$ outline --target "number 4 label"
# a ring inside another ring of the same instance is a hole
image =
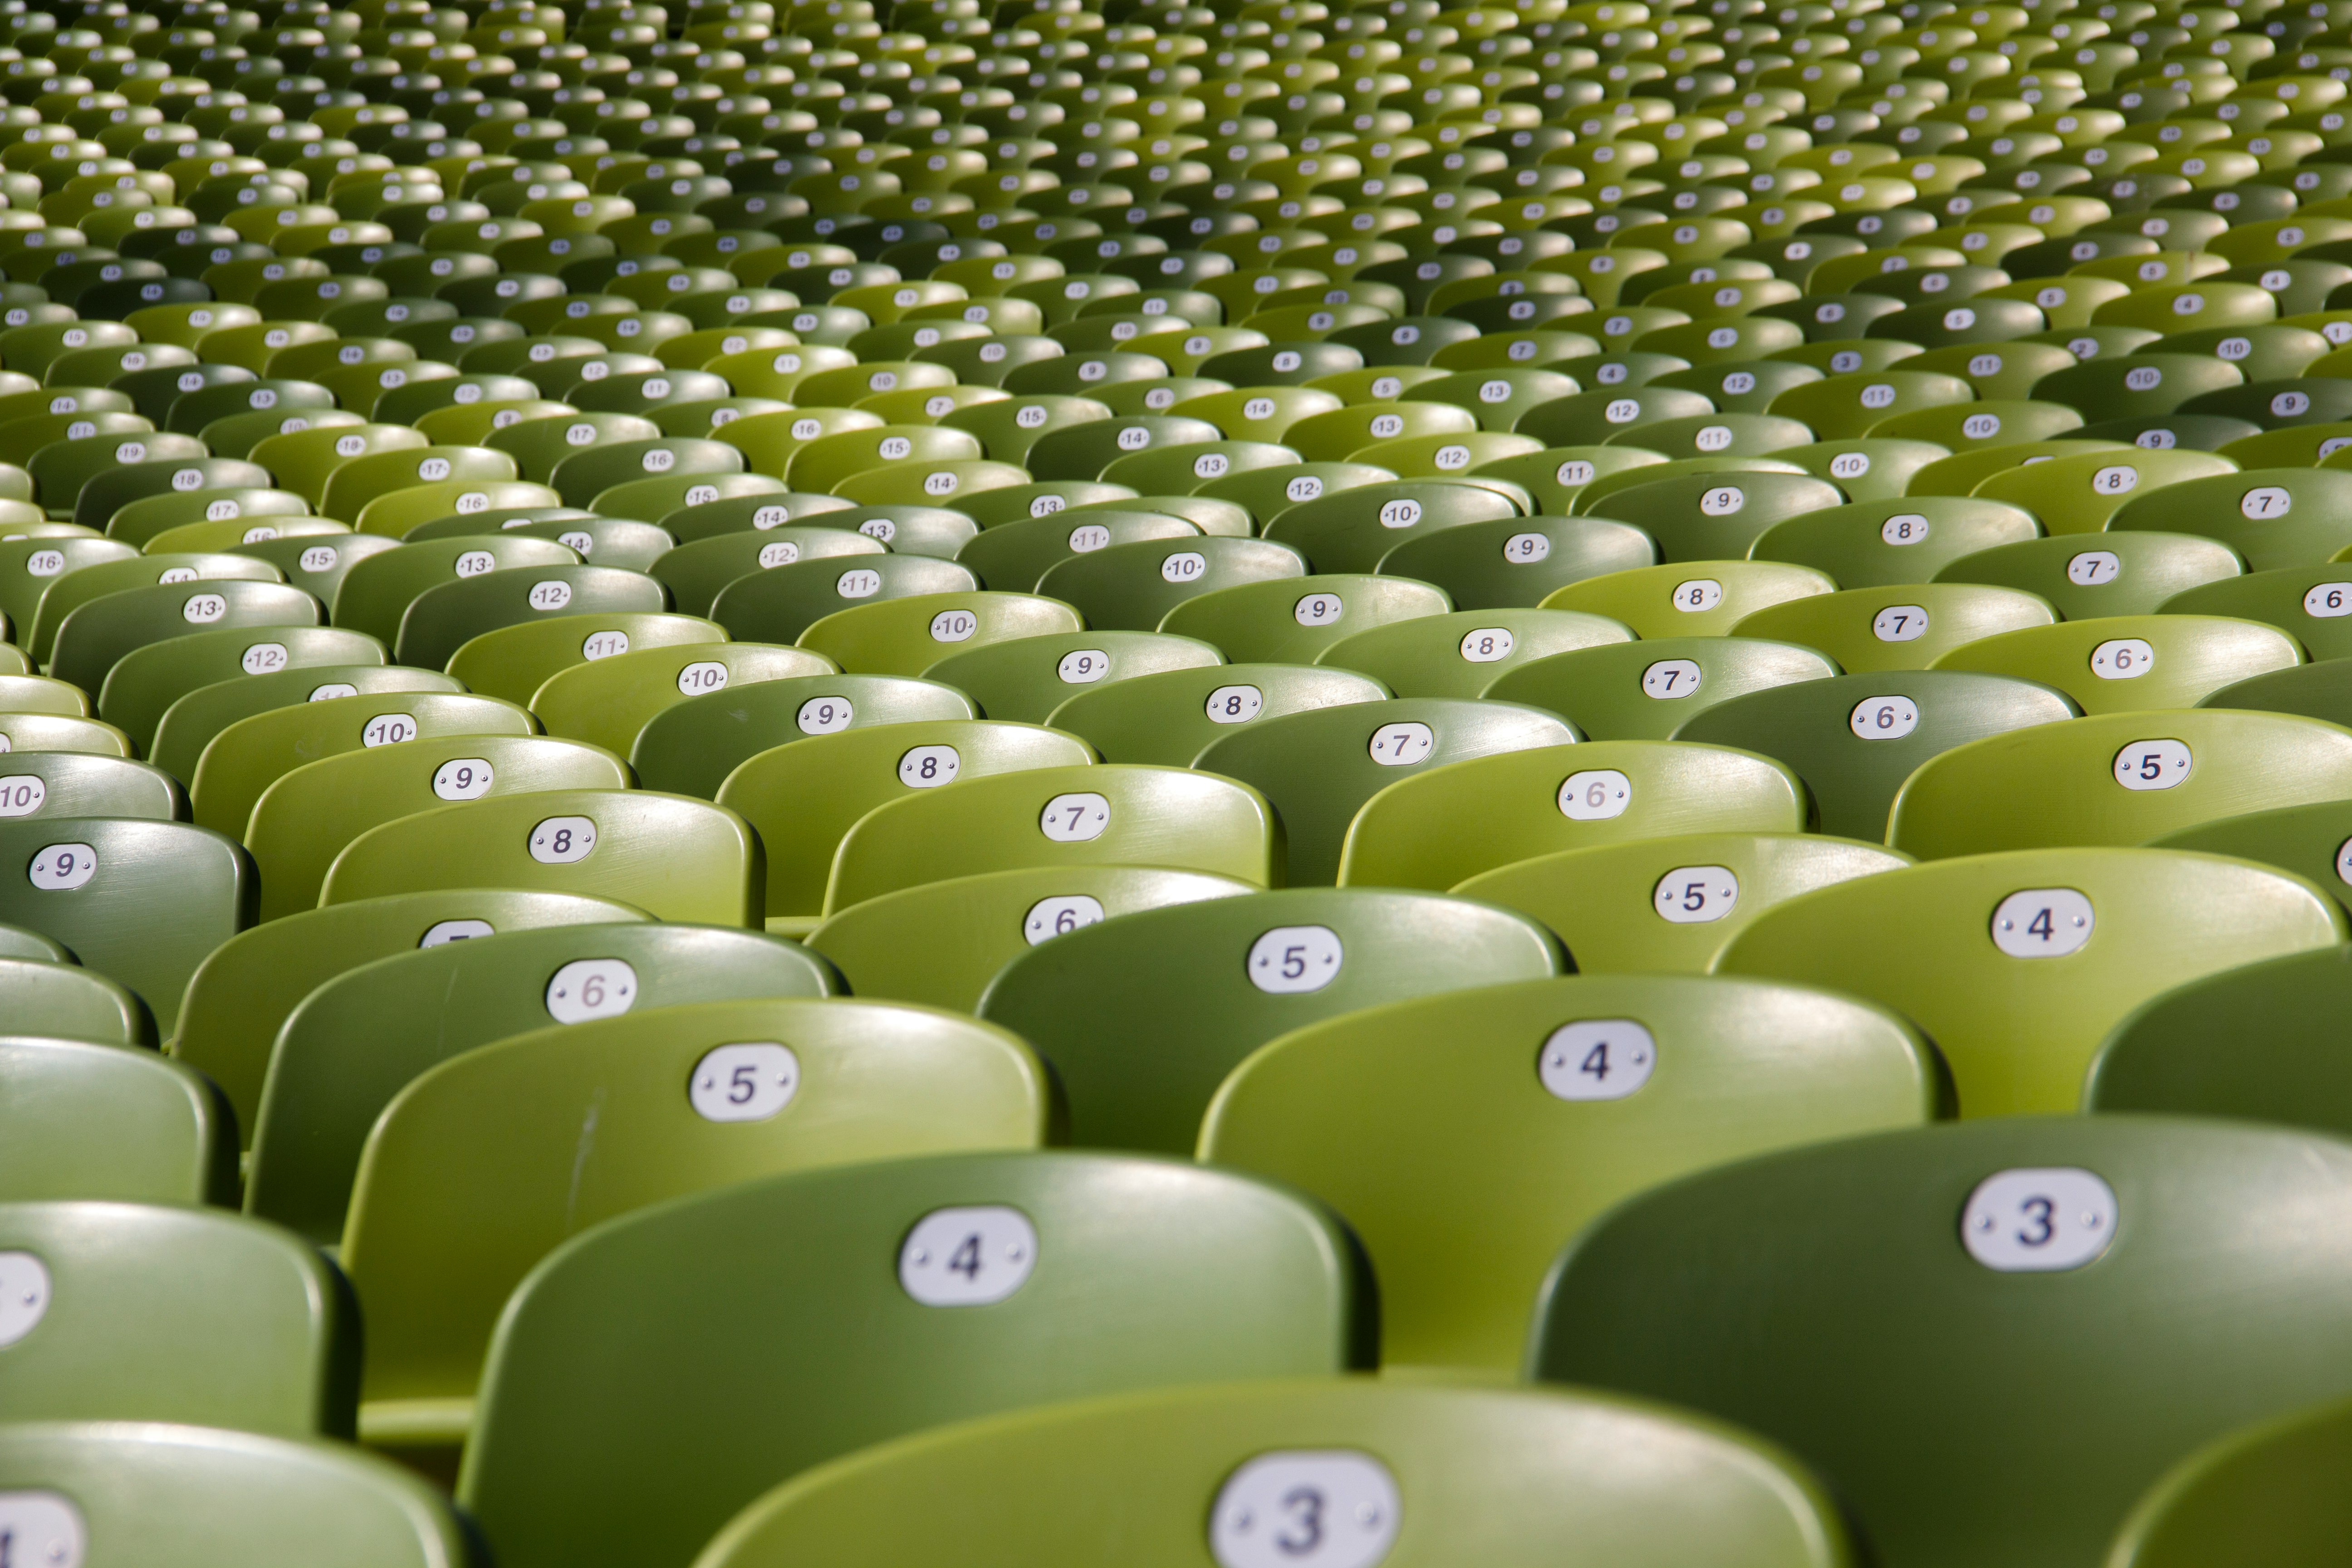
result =
[[[1538,1057],[1538,1076],[1545,1089],[1557,1098],[1573,1102],[1624,1099],[1645,1086],[1654,1068],[1657,1052],[1654,1037],[1644,1026],[1628,1019],[1579,1021],[1556,1028],[1544,1043]]]
[[[1035,1230],[1028,1216],[1007,1205],[939,1208],[918,1221],[902,1244],[898,1268],[902,1287],[910,1298],[927,1307],[985,1306],[1004,1300],[1019,1289],[1034,1270],[1039,1247]]]

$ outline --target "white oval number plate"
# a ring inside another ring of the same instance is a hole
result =
[[[2305,614],[2315,618],[2338,618],[2352,615],[2352,582],[2332,582],[2316,584],[2307,591],[2303,599],[2303,606]]]
[[[1344,963],[1344,947],[1337,933],[1324,925],[1273,928],[1258,937],[1250,948],[1246,967],[1251,982],[1261,991],[1276,994],[1312,993],[1325,987],[1336,978]]]
[[[0,1491],[0,1561],[14,1568],[80,1568],[86,1554],[86,1531],[79,1514],[66,1498],[48,1491]]]
[[[1392,766],[1412,765],[1425,760],[1433,753],[1434,743],[1433,731],[1427,724],[1409,721],[1384,725],[1374,731],[1367,748],[1371,761],[1381,765]]]
[[[1210,1535],[1213,1552],[1222,1568],[1372,1568],[1385,1558],[1396,1539],[1400,1518],[1399,1489],[1387,1468],[1365,1453],[1339,1450],[1273,1452],[1257,1456],[1236,1469],[1221,1489],[1211,1514]]]
[[[1564,1101],[1613,1100],[1630,1096],[1645,1085],[1654,1071],[1657,1047],[1649,1029],[1629,1019],[1582,1020],[1557,1027],[1546,1040],[1538,1057],[1538,1075],[1547,1091]]]
[[[445,763],[436,771],[432,782],[433,792],[442,800],[467,801],[483,798],[492,787],[495,772],[488,760],[479,758],[462,758]]]
[[[2111,1243],[2119,1216],[2114,1191],[2095,1173],[2077,1167],[2011,1169],[1989,1176],[1973,1190],[1962,1213],[1962,1242],[1970,1255],[1987,1268],[2004,1272],[2052,1272],[2078,1268],[2101,1256]]]
[[[87,843],[47,845],[36,855],[27,872],[33,886],[43,890],[71,890],[86,885],[95,875],[98,862],[94,848]]]
[[[0,1347],[15,1344],[36,1328],[45,1314],[51,1298],[50,1276],[40,1258],[26,1251],[0,1251]]]
[[[696,1112],[709,1121],[728,1122],[763,1121],[775,1115],[794,1097],[800,1080],[797,1057],[785,1046],[772,1042],[722,1044],[701,1056],[689,1080],[689,1100]]]
[[[1209,695],[1205,706],[1206,716],[1214,723],[1226,724],[1247,722],[1255,718],[1263,710],[1264,698],[1261,689],[1247,685],[1233,685],[1217,688]]]
[[[593,820],[583,816],[562,816],[544,819],[534,827],[528,843],[533,860],[546,864],[568,864],[585,859],[595,847],[596,832]]]
[[[1045,898],[1034,904],[1024,918],[1023,932],[1028,945],[1034,946],[1059,935],[1066,935],[1084,926],[1100,922],[1107,917],[1101,901],[1088,895],[1075,894]]]
[[[931,1212],[916,1224],[902,1245],[898,1264],[899,1279],[908,1295],[920,1304],[936,1307],[978,1306],[1003,1300],[1020,1288],[1033,1272],[1039,1246],[1034,1226],[1025,1215],[1006,1205],[943,1208]]]
[[[1682,582],[1675,588],[1672,598],[1675,608],[1685,613],[1699,613],[1717,609],[1724,601],[1724,589],[1720,581],[1710,579],[1697,579]]]
[[[1690,924],[1712,922],[1727,915],[1738,900],[1739,887],[1736,875],[1727,868],[1716,866],[1677,868],[1666,873],[1654,889],[1654,903],[1658,914],[1671,923]]]
[[[0,817],[21,817],[37,813],[46,801],[46,783],[40,776],[28,774],[0,777]]]
[[[910,788],[932,788],[954,782],[960,771],[961,754],[952,745],[934,744],[911,749],[902,755],[898,766],[898,775],[903,784]]]
[[[1851,711],[1849,721],[1852,731],[1859,738],[1868,741],[1900,739],[1910,734],[1917,726],[1920,715],[1914,700],[1899,695],[1866,698]]]
[[[854,715],[854,705],[845,697],[821,697],[811,699],[802,704],[796,714],[796,726],[803,734],[819,735],[836,733],[850,728]]]
[[[1621,816],[1630,805],[1631,791],[1630,779],[1618,770],[1591,770],[1570,774],[1558,791],[1558,805],[1564,816],[1581,821],[1602,820]]]
[[[1645,668],[1642,678],[1642,687],[1645,695],[1654,700],[1666,700],[1687,697],[1696,693],[1703,680],[1703,669],[1696,662],[1687,659],[1668,659],[1654,662]]]
[[[1091,793],[1071,793],[1054,796],[1040,814],[1040,830],[1046,838],[1057,842],[1083,842],[1097,838],[1107,828],[1110,817],[1109,804],[1104,796]]]
[[[1873,634],[1878,641],[1892,643],[1913,641],[1925,637],[1929,628],[1929,616],[1925,607],[1915,605],[1898,605],[1881,609],[1874,618]]]
[[[561,966],[551,979],[545,993],[546,1010],[556,1022],[569,1025],[627,1014],[639,995],[638,977],[631,965],[620,959],[577,960]]]
[[[2069,889],[2025,889],[2005,898],[1996,909],[1991,922],[1991,938],[2003,953],[2021,958],[2063,956],[2080,950],[2088,941],[2095,928],[2095,913],[2087,896]]]
[[[2095,647],[2090,662],[2093,672],[2102,679],[2134,679],[2143,676],[2152,668],[2155,649],[2145,640],[2131,638],[2106,640]]]
[[[2113,770],[2116,783],[2126,789],[2137,792],[2168,790],[2188,779],[2193,766],[2193,755],[2189,747],[2175,738],[2137,741],[2121,749],[2114,758]]]
[[[1516,640],[1512,632],[1503,627],[1474,628],[1464,637],[1459,646],[1460,656],[1466,661],[1475,663],[1494,663],[1507,658],[1515,650]]]

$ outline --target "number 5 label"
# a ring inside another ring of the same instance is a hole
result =
[[[2118,1221],[2117,1203],[2112,1189],[2096,1174],[2082,1168],[2014,1168],[1986,1178],[1970,1194],[1961,1218],[1961,1237],[1969,1255],[1987,1268],[2004,1272],[2070,1271],[2095,1260],[2109,1247]]]
[[[721,1045],[702,1055],[689,1079],[689,1103],[705,1121],[726,1122],[764,1121],[775,1115],[794,1097],[800,1079],[796,1056],[786,1047],[771,1041]]]
[[[1213,1508],[1210,1527],[1211,1547],[1221,1568],[1286,1568],[1302,1563],[1316,1568],[1373,1568],[1391,1549],[1400,1523],[1400,1497],[1393,1477],[1378,1460],[1358,1451],[1276,1451],[1257,1456],[1238,1468],[1222,1486]]]

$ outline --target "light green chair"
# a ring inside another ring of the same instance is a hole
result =
[[[398,953],[350,970],[322,984],[289,1015],[278,1034],[256,1122],[245,1203],[247,1210],[330,1246],[340,1237],[368,1131],[402,1089],[426,1071],[471,1049],[508,1037],[692,1003],[827,996],[838,988],[829,966],[793,944],[740,930],[649,922],[544,927]]]
[[[550,617],[561,611],[571,616],[659,616],[668,608],[668,591],[650,576],[619,568],[584,565],[557,565],[491,572],[443,583],[418,595],[406,607],[394,647],[399,663],[444,670],[466,645],[487,633]]]
[[[2023,592],[1984,585],[1914,584],[1863,588],[1785,602],[1743,618],[1734,636],[1778,640],[1816,648],[1850,673],[1925,668],[1942,654],[1985,637],[2054,624],[2057,616],[2048,603]]]
[[[818,621],[846,608],[905,597],[979,592],[978,578],[968,567],[921,556],[886,555],[849,559],[810,558],[739,577],[719,591],[707,613],[737,640],[790,644]]]
[[[297,708],[342,696],[412,693],[463,694],[462,683],[443,673],[371,662],[359,664],[308,666],[257,675],[238,675],[197,687],[173,702],[157,725],[146,752],[151,760],[178,779],[194,780],[205,749],[220,733],[239,721],[272,710]]]
[[[1018,956],[1000,973],[982,1001],[981,1016],[1017,1032],[1052,1063],[1069,1100],[1068,1139],[1076,1144],[1181,1153],[1192,1149],[1217,1085],[1257,1047],[1294,1029],[1381,1003],[1552,975],[1561,968],[1558,947],[1538,925],[1507,910],[1426,894],[1381,889],[1296,889],[1282,892],[1181,905],[1090,925]]]
[[[1232,662],[1310,663],[1333,644],[1372,628],[1400,621],[1444,615],[1454,608],[1441,589],[1405,579],[1367,575],[1319,574],[1299,578],[1245,584],[1199,595],[1169,611],[1159,625],[1162,632],[1198,638],[1219,648]]]
[[[709,647],[728,641],[725,631],[713,622],[689,616],[613,612],[562,616],[499,627],[469,639],[448,657],[445,668],[470,690],[528,706],[549,679],[566,670],[637,649],[668,647]]]
[[[2149,1488],[2118,1531],[2106,1561],[2114,1568],[2187,1568],[2224,1560],[2251,1568],[2283,1568],[2329,1562],[2351,1524],[2339,1479],[2352,1458],[2352,1402],[2337,1399],[2233,1431],[2185,1457]]]
[[[1950,1064],[1964,1116],[2073,1111],[2101,1039],[2131,1010],[2163,990],[2235,965],[2342,942],[2343,911],[2305,882],[2249,863],[2174,851],[2097,847],[2031,850],[1942,859],[1824,889],[1769,910],[1733,941],[1716,970],[1828,986],[1895,1007],[1935,1040]],[[2233,911],[2224,926],[2210,918],[2222,906]]]
[[[1941,654],[1929,668],[1974,671],[2039,681],[2063,691],[2088,714],[2190,707],[2223,685],[2304,662],[2303,651],[2292,637],[2263,623],[2220,616],[2166,614],[2074,621],[1988,637]]]
[[[1452,527],[1397,544],[1379,558],[1378,571],[1426,582],[1442,589],[1462,608],[1533,607],[1557,589],[1590,577],[1654,564],[1658,557],[1654,540],[1634,526],[1603,518],[1539,515]],[[1569,468],[1580,460],[1570,459],[1559,466]]]
[[[1234,781],[1186,770],[1107,763],[1099,767],[1055,766],[971,779],[950,788],[922,791],[873,808],[848,829],[834,859],[822,913],[828,916],[867,898],[930,881],[1024,867],[1113,864],[1155,866],[1228,877],[1263,886],[1273,885],[1282,865],[1280,824],[1262,795]]]
[[[1516,1373],[1525,1356],[1528,1328],[1552,1258],[1588,1224],[1629,1197],[1693,1173],[1788,1147],[1919,1125],[1948,1113],[1949,1086],[1933,1047],[1899,1018],[1874,1006],[1802,987],[1698,976],[1643,974],[1542,979],[1391,1003],[1301,1026],[1257,1050],[1223,1082],[1201,1131],[1200,1158],[1309,1192],[1349,1217],[1381,1283],[1384,1367],[1475,1368],[1490,1376]]]
[[[108,594],[72,611],[57,629],[45,667],[54,676],[101,695],[109,674],[122,658],[143,647],[171,641],[195,629],[225,626],[257,634],[268,629],[315,626],[324,619],[320,605],[306,592],[283,583],[226,581],[163,584]]]
[[[1475,1541],[1481,1563],[1505,1568],[1580,1562],[1593,1551],[1627,1568],[1666,1568],[1700,1560],[1727,1568],[1841,1568],[1853,1559],[1834,1506],[1794,1461],[1727,1429],[1601,1396],[1334,1380],[1169,1391],[1028,1412],[923,1433],[826,1466],[772,1491],[736,1518],[698,1561],[701,1568],[767,1568],[818,1559],[843,1568],[880,1568],[919,1557],[936,1509],[971,1524],[972,1568],[1066,1568],[1125,1552],[1171,1563],[1284,1561],[1282,1542],[1312,1540],[1300,1527],[1314,1523],[1332,1560],[1423,1568],[1454,1561],[1464,1541]],[[1574,1457],[1559,1474],[1520,1462],[1530,1453]]]
[[[0,763],[0,817],[117,816],[173,822],[186,816],[186,800],[176,781],[158,767],[123,758],[65,752],[9,752]]]
[[[134,750],[128,736],[113,726],[99,721],[55,714],[0,712],[0,739],[7,742],[7,750],[15,752],[61,752],[128,758]]]
[[[704,801],[648,792],[572,789],[484,799],[437,808],[373,827],[347,847],[331,866],[320,896],[322,905],[459,886],[572,893],[627,903],[662,921],[759,926],[762,873],[759,841],[740,817]]]
[[[15,1502],[16,1542],[34,1563],[80,1561],[97,1568],[121,1563],[169,1561],[182,1568],[314,1568],[325,1563],[362,1562],[386,1568],[474,1568],[482,1559],[446,1500],[420,1478],[346,1444],[270,1436],[192,1425],[94,1421],[12,1424],[0,1433],[0,1489]]]
[[[1994,735],[2078,716],[2073,702],[2053,688],[2002,677],[1944,670],[1907,670],[1841,677],[1769,688],[1699,710],[1672,733],[1678,740],[1748,750],[1776,758],[1798,773],[1813,802],[1819,832],[1881,842],[1897,794],[1916,769],[1946,751]]]
[[[1942,583],[1979,583],[2032,592],[2051,602],[2066,620],[2153,614],[2172,596],[2202,584],[2235,576],[2245,569],[2242,561],[2230,546],[2195,534],[2135,531],[2087,538],[2068,534],[1995,546],[1967,555],[1937,570],[1933,580]]]
[[[1652,1398],[1740,1425],[1805,1455],[1888,1568],[1966,1563],[2112,1563],[2108,1546],[2147,1489],[2199,1447],[2252,1421],[2352,1393],[2341,1258],[2289,1226],[2248,1226],[2248,1214],[2291,1214],[2333,1227],[2352,1157],[2335,1139],[2189,1119],[2056,1117],[1897,1131],[1769,1155],[1637,1195],[1577,1238],[1550,1279],[1528,1364],[1535,1377]],[[1775,1352],[1759,1355],[1758,1327],[1768,1323]]]
[[[507,1568],[688,1562],[730,1517],[785,1478],[885,1439],[1011,1408],[1215,1379],[1327,1376],[1371,1363],[1372,1305],[1360,1255],[1340,1223],[1307,1202],[1244,1177],[1166,1161],[1010,1152],[876,1163],[746,1183],[607,1223],[541,1265],[509,1304],[489,1354],[457,1495]],[[769,1346],[738,1358],[722,1379],[698,1375],[714,1342]],[[793,1236],[791,1247],[744,1247],[744,1236]]]
[[[120,984],[79,965],[68,952],[17,927],[7,955],[0,958],[0,999],[12,1031],[28,1037],[127,1047],[152,1047],[157,1044],[153,1021],[142,1001]],[[52,951],[37,955],[26,942],[41,942]]]
[[[803,943],[835,964],[853,994],[865,998],[908,1002],[976,1014],[983,993],[1000,968],[1036,945],[1108,919],[1145,910],[1255,892],[1253,885],[1231,879],[1146,868],[1100,866],[1014,869],[931,883],[868,900],[841,911],[809,931]]]
[[[1812,835],[1684,834],[1555,853],[1505,866],[1469,879],[1453,890],[1454,895],[1513,908],[1541,922],[1562,941],[1578,973],[1706,973],[1725,946],[1765,910],[1821,887],[1909,865],[1909,858],[1870,843]]]
[[[2151,847],[2192,850],[2251,860],[2293,873],[2324,889],[2341,902],[2352,899],[2352,881],[2345,874],[2352,862],[2342,851],[2352,836],[2352,810],[2341,797],[2227,816],[2179,827],[2149,840]]]
[[[2153,494],[2200,479],[2220,478],[2226,486],[2235,482],[2237,470],[2229,458],[2189,449],[2123,448],[2067,452],[2036,463],[2024,462],[2028,443],[1989,449],[1981,455],[1990,460],[2017,452],[2019,464],[1976,481],[1969,493],[2019,507],[2032,513],[2050,535],[2100,533],[2124,507]],[[2167,525],[2149,516],[2148,526],[2162,529]],[[2074,442],[2041,444],[2045,447],[2075,447]],[[2185,531],[2175,520],[2168,531]]]
[[[0,1038],[0,1202],[89,1201],[187,1206],[234,1202],[236,1182],[235,1121],[225,1099],[200,1073],[144,1050],[121,1048],[131,1042],[40,1037],[26,1033]],[[39,1018],[17,1014],[14,969],[41,967],[75,974],[69,968],[0,961],[0,993],[9,995],[11,1027],[37,1028]]]
[[[71,951],[88,969],[134,994],[152,1014],[163,1037],[173,1033],[188,978],[214,948],[253,922],[257,891],[251,862],[235,841],[204,828],[173,822],[104,817],[62,818],[28,817],[0,822],[0,920],[40,932]]]
[[[193,816],[197,824],[241,837],[259,798],[279,777],[301,765],[331,756],[447,735],[530,735],[537,731],[536,721],[520,706],[493,698],[428,691],[395,691],[312,699],[259,712],[226,726],[205,745],[189,783]]]
[[[368,634],[388,646],[396,640],[408,607],[432,588],[499,571],[546,568],[580,563],[578,552],[557,542],[499,530],[487,522],[479,534],[404,542],[398,548],[369,556],[343,577],[331,607],[336,626]]]
[[[689,698],[766,680],[832,673],[830,660],[806,650],[754,643],[725,643],[715,645],[685,644],[640,649],[568,668],[547,679],[529,703],[551,735],[590,742],[625,757],[629,755],[643,728],[660,711]]]
[[[2340,1136],[2352,1125],[2352,1078],[2347,1077],[2335,1027],[2347,984],[2347,948],[2317,949],[2224,970],[2159,993],[2119,1021],[2105,1037],[2093,1064],[2082,1104],[2086,1110],[2210,1116],[2306,1128]]]
[[[320,889],[336,857],[354,839],[373,827],[452,802],[563,789],[621,790],[632,783],[626,766],[608,752],[578,742],[534,737],[446,736],[341,754],[295,768],[274,782],[256,804],[245,837],[262,884],[258,918],[266,921],[317,907]]]
[[[730,771],[715,793],[719,804],[742,817],[756,831],[765,854],[764,911],[769,929],[799,932],[826,910],[825,891],[843,840],[867,814],[887,805],[992,776],[1041,769],[1073,770],[1093,763],[1092,751],[1072,736],[1045,728],[997,721],[954,718],[881,724],[761,749]]]
[[[565,894],[521,890],[466,889],[407,894],[311,910],[242,931],[207,955],[188,984],[172,1055],[200,1069],[228,1097],[242,1140],[249,1145],[257,1119],[270,1051],[286,1017],[314,990],[340,974],[384,957],[450,942],[556,925],[626,923],[646,921],[646,914],[614,901]]]
[[[1491,756],[1435,770],[1391,786],[1364,805],[1350,827],[1338,878],[1340,885],[1450,889],[1488,869],[1554,851],[1692,832],[1797,832],[1805,826],[1810,803],[1794,772],[1765,757],[1727,748],[1654,741],[1612,741]],[[1475,836],[1461,830],[1471,820],[1480,825]]]
[[[782,677],[686,698],[664,707],[640,728],[630,759],[645,786],[713,799],[732,772],[749,759],[776,746],[864,728],[977,719],[977,708],[966,695],[945,685],[893,675],[832,674]]]
[[[2301,716],[2213,709],[2097,715],[1995,735],[1939,754],[1914,773],[1894,805],[1888,843],[1922,859],[2063,846],[2143,844],[2203,823],[2352,795],[2352,732]]]
[[[826,657],[845,671],[912,677],[925,675],[932,666],[956,655],[1010,641],[1077,632],[1085,623],[1070,605],[1039,595],[973,591],[910,595],[838,611],[805,628],[797,645]]]
[[[16,632],[26,652],[42,665],[49,660],[60,624],[82,605],[110,594],[191,581],[282,583],[282,574],[270,563],[248,557],[222,553],[175,552],[102,561],[77,567],[51,583],[40,595],[37,613]]]
[[[290,1437],[352,1434],[359,1370],[359,1322],[347,1287],[316,1249],[281,1229],[215,1210],[131,1203],[52,1202],[0,1205],[0,1256],[8,1258],[11,1345],[0,1363],[0,1394],[17,1421],[176,1422]]]
[[[1316,662],[1360,671],[1380,680],[1402,697],[1476,699],[1500,676],[1535,659],[1582,648],[1632,642],[1632,629],[1605,617],[1555,610],[1487,608],[1417,618],[1372,628],[1324,648]]]
[[[1580,738],[1576,730],[1547,711],[1504,702],[1438,698],[1407,698],[1308,710],[1244,726],[1202,751],[1193,763],[1200,771],[1238,780],[1265,795],[1281,820],[1285,847],[1276,887],[1328,885],[1335,881],[1348,827],[1365,801],[1398,781],[1468,759],[1507,752],[1571,745]]]
[[[2126,532],[2140,530],[2198,534],[2233,548],[2253,572],[2323,562],[2352,544],[2352,473],[2332,468],[2291,468],[2253,469],[2181,480],[2135,497],[2115,511],[2106,525],[2109,532]]]
[[[1036,592],[1076,606],[1090,628],[1156,631],[1173,610],[1192,599],[1231,587],[1276,581],[1298,582],[1308,573],[1306,558],[1293,548],[1271,541],[1218,536],[1195,539],[1180,537],[1115,542],[1062,562],[1045,571],[1036,583]],[[1086,509],[1067,513],[1074,526],[1085,526]]]
[[[1379,681],[1346,669],[1251,662],[1161,673],[1074,695],[1055,709],[1046,721],[1091,743],[1105,761],[1189,767],[1202,751],[1240,726],[1336,705],[1381,701],[1391,694]]]
[[[370,637],[336,627],[292,626],[257,632],[237,626],[198,631],[129,653],[116,662],[97,697],[102,717],[124,730],[151,759],[156,755],[163,720],[182,699],[211,684],[310,668],[383,666],[388,658],[385,645]]]
[[[1974,552],[2034,540],[2041,531],[2031,514],[2016,507],[1976,498],[1921,496],[1836,504],[1774,524],[1753,542],[1751,558],[1802,565],[1825,574],[1847,590],[1933,581],[1940,570]]]
[[[1150,633],[1097,630],[1050,633],[1023,637],[948,655],[920,671],[925,679],[954,688],[971,696],[985,717],[1040,724],[1068,698],[1087,688],[1171,670],[1210,668],[1223,663],[1218,650],[1202,642]]]
[[[1811,647],[1745,637],[1678,637],[1608,645],[1539,658],[1503,674],[1482,693],[1489,700],[1519,703],[1559,713],[1586,736],[1604,740],[1665,739],[1713,705],[1759,690],[1831,679],[1840,673],[1833,660]]]
[[[1038,1147],[1047,1131],[1053,1098],[1045,1069],[1022,1042],[972,1020],[868,1001],[740,1000],[660,1006],[566,1028],[547,1028],[455,1055],[415,1078],[384,1108],[366,1139],[340,1255],[368,1321],[361,1436],[378,1448],[455,1447],[469,1427],[477,1379],[502,1307],[524,1277],[549,1253],[605,1220],[667,1200],[784,1173],[919,1155]],[[596,1137],[583,1147],[580,1129],[593,1120]]]
[[[1836,592],[1835,581],[1811,568],[1764,561],[1724,560],[1671,563],[1632,569],[1585,579],[1559,589],[1542,600],[1540,607],[1606,616],[1626,624],[1645,639],[1724,637],[1748,614],[1788,600]]]

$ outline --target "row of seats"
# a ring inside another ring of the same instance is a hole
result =
[[[0,1562],[720,1567],[959,1554],[986,1563],[2312,1563],[2341,1536],[2347,1384],[2328,1230],[2352,1107],[2335,1047],[2352,891],[2352,3],[1510,0],[696,3],[0,1]]]

